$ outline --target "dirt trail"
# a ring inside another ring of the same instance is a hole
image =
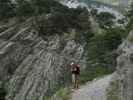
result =
[[[106,100],[106,91],[112,79],[114,74],[113,74],[106,76],[102,78],[95,80],[90,83],[85,84],[87,85],[81,86],[79,90],[75,90],[72,95],[72,100]]]

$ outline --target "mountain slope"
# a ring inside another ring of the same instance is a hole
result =
[[[71,60],[70,58],[72,58],[76,60],[79,60],[83,52],[83,48],[82,46],[71,39],[71,36],[67,35],[66,36],[62,35],[62,36],[57,35],[49,36],[46,41],[41,37],[38,34],[34,28],[32,28],[30,24],[32,24],[30,20],[27,21],[22,23],[16,27],[14,26],[8,28],[10,29],[3,31],[0,35],[0,44],[1,42],[0,49],[0,81],[5,82],[5,85],[8,84],[5,87],[6,91],[6,100],[32,100],[36,99],[39,100],[43,100],[44,96],[48,96],[53,94],[58,88],[67,84],[69,84],[70,80],[69,68],[68,65]]]
[[[95,0],[98,1],[112,5],[116,6],[120,6],[127,7],[129,2],[131,1],[129,0]]]
[[[20,10],[25,12],[18,13],[23,15],[23,17],[17,16],[7,19],[0,20],[0,94],[0,98],[5,98],[5,100],[43,100],[46,96],[51,96],[60,88],[70,84],[71,77],[69,64],[72,60],[77,61],[81,60],[81,55],[83,58],[84,46],[84,39],[93,36],[91,32],[88,13],[86,10],[80,9],[70,9],[55,1],[51,0],[52,1],[46,0],[41,0],[41,6],[40,1],[36,0],[37,2],[36,6],[40,6],[40,12],[35,15],[34,10],[29,16],[25,16],[29,13],[23,8],[20,7],[24,5],[18,4],[21,9],[15,9]],[[79,38],[83,38],[82,46]],[[30,2],[33,7],[36,12],[36,7]],[[87,34],[80,36],[82,32]]]

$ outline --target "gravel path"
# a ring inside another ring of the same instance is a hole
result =
[[[106,76],[102,78],[95,80],[90,83],[88,83],[85,85],[80,87],[80,89],[74,91],[72,95],[72,100],[106,100],[106,89],[108,88],[109,84],[111,81],[114,74],[113,74]]]

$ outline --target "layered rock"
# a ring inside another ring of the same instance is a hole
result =
[[[30,20],[28,20],[25,22],[9,26],[8,27],[3,29],[0,34],[0,81],[6,83],[6,86],[5,84],[7,94],[6,96],[6,100],[43,100],[45,95],[46,96],[50,96],[51,95],[62,86],[69,85],[70,81],[70,69],[69,64],[71,60],[79,61],[81,57],[83,52],[83,48],[80,44],[75,42],[72,37],[68,34],[64,35],[65,34],[59,35],[54,35],[47,37],[44,39],[38,35],[38,33],[30,26],[32,26]]]

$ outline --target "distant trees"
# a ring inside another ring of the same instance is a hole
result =
[[[102,12],[98,12],[98,9],[94,8],[93,9],[92,8],[90,12],[94,19],[96,19],[96,20],[98,23],[100,27],[101,28],[106,30],[107,29],[112,28],[113,25],[114,27],[116,16],[112,13],[104,11]],[[122,21],[121,20],[121,22],[122,22]]]
[[[127,16],[129,20],[127,27],[126,27],[128,32],[132,30],[133,30],[133,2],[132,2],[129,9],[127,13]]]
[[[116,19],[116,17],[112,14],[108,12],[102,12],[96,15],[98,16],[96,17],[99,24],[101,28],[107,29],[112,27],[114,23],[114,19]]]
[[[133,2],[132,2],[128,11],[127,16],[131,18],[132,16],[133,18]]]

